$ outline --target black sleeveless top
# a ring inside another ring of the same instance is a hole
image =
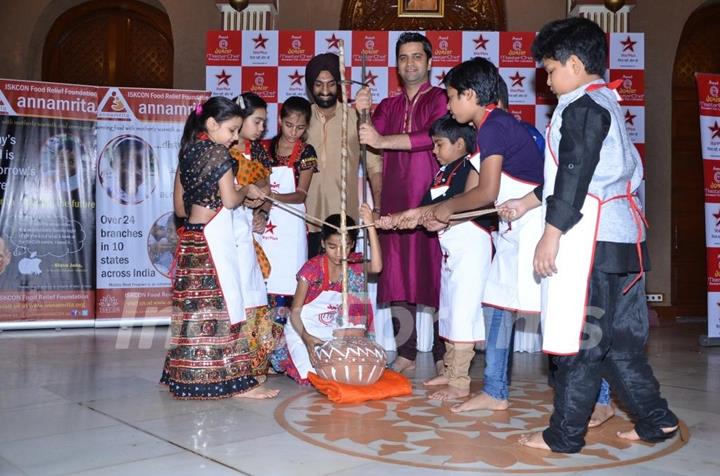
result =
[[[189,216],[193,204],[212,209],[216,209],[222,205],[219,189],[219,179],[230,169],[235,176],[237,169],[237,161],[232,158],[226,147],[208,140],[201,140],[192,145],[188,151],[179,161],[180,180],[184,190],[183,201],[186,212]]]

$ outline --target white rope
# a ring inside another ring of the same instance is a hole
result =
[[[348,103],[350,94],[346,94],[347,86],[345,79],[345,55],[344,40],[339,40],[339,54],[340,86],[343,99],[342,104],[341,141],[341,224],[340,228],[341,242],[341,253],[343,257],[342,264],[342,293],[343,325],[347,326],[349,322],[348,293],[348,265],[346,257],[348,255],[347,250],[348,241],[347,218],[346,208],[347,204],[347,173],[348,151]]]

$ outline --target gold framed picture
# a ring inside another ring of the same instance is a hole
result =
[[[444,17],[444,0],[398,0],[398,17]]]

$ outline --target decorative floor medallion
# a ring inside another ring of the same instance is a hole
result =
[[[682,423],[680,435],[663,443],[651,444],[621,440],[616,437],[616,432],[631,429],[632,425],[622,411],[598,429],[590,430],[586,438],[586,446],[580,454],[570,455],[556,454],[523,447],[516,442],[521,434],[546,427],[552,406],[552,392],[546,385],[524,382],[513,382],[510,394],[511,408],[504,412],[478,411],[454,415],[449,409],[452,404],[429,400],[425,389],[416,389],[412,396],[354,405],[336,405],[312,389],[292,397],[280,404],[275,413],[276,420],[293,435],[309,443],[338,452],[384,462],[426,468],[481,472],[532,473],[578,471],[635,464],[662,456],[681,448],[688,440],[688,428]]]

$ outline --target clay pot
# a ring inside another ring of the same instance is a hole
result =
[[[334,339],[325,343],[315,349],[316,357],[315,369],[318,375],[324,379],[352,385],[369,385],[375,383],[383,373],[387,362],[387,356],[385,350],[376,343],[364,337],[364,329],[340,329],[334,332]]]

